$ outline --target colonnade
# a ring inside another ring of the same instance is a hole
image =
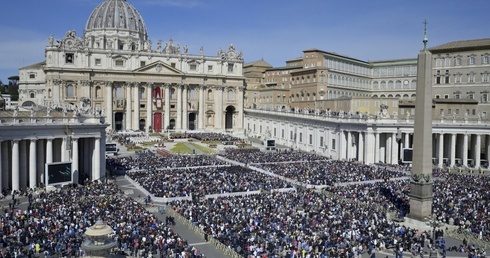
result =
[[[105,175],[105,164],[102,156],[101,150],[105,144],[101,142],[101,137],[50,137],[46,138],[27,138],[7,140],[4,139],[0,140],[0,185],[3,190],[9,189],[13,191],[29,188],[35,188],[45,183],[45,164],[59,162],[72,162],[72,172],[74,176],[73,180],[77,184],[79,179],[86,177],[93,180],[99,179]]]
[[[377,131],[363,132],[344,130],[340,131],[339,158],[350,160],[354,159],[362,162],[373,163],[379,162],[391,164],[397,164],[402,157],[401,151],[406,148],[412,148],[413,136],[413,132],[375,132]],[[482,166],[487,167],[490,159],[490,134],[484,134],[465,132],[454,132],[450,133],[434,132],[432,137],[433,141],[433,149],[432,154],[433,160],[433,164],[441,168],[445,166],[461,166],[479,168]]]

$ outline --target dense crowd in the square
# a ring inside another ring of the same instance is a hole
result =
[[[393,169],[390,167],[371,165],[366,165],[358,163],[352,162],[333,160],[308,160],[308,161],[281,163],[273,163],[257,164],[256,166],[263,169],[277,174],[284,177],[293,179],[306,184],[315,185],[333,185],[337,183],[366,181],[407,176],[406,171],[402,170]]]
[[[480,238],[490,241],[490,177],[476,174],[471,175],[467,174],[446,173],[439,176],[439,180],[435,181],[434,188],[434,192],[433,209],[437,218],[446,223],[452,222],[463,230],[474,233]]]
[[[404,250],[412,250],[416,244],[423,246],[429,234],[400,226],[386,219],[384,210],[371,205],[362,205],[349,202],[313,191],[300,189],[296,192],[275,193],[238,197],[223,197],[196,201],[176,201],[172,202],[172,208],[196,225],[202,228],[206,233],[222,242],[244,257],[289,257],[293,253],[298,257],[324,257],[328,256],[339,257],[349,257],[364,252],[372,252],[376,249],[383,249],[387,246],[395,246]]]
[[[213,141],[224,142],[238,142],[242,141],[242,139],[238,137],[233,136],[221,133],[205,132],[207,133],[190,133],[188,137],[193,138],[199,140],[203,142]]]
[[[181,167],[212,166],[221,165],[226,165],[227,163],[218,159],[213,155],[178,155],[164,156],[147,154],[143,154],[136,157],[126,157],[107,159],[107,162],[114,166],[118,166],[123,168],[127,170],[137,170],[144,169],[146,170],[159,169]]]
[[[302,161],[309,162],[319,160],[327,160],[327,158],[313,153],[302,152],[298,151],[286,150],[269,151],[265,152],[258,149],[236,149],[230,148],[225,150],[225,153],[221,154],[220,155],[228,159],[234,160],[242,163],[251,165],[261,163],[289,162],[294,161]]]
[[[188,196],[200,196],[214,194],[219,194],[237,192],[244,192],[262,190],[268,190],[292,187],[291,184],[277,178],[239,166],[228,166],[218,167],[215,166],[211,167],[206,167],[182,169],[146,170],[129,172],[126,174],[156,197],[167,197],[165,198]]]
[[[166,257],[203,257],[197,249],[189,245],[186,241],[176,234],[153,214],[149,212],[141,205],[122,193],[115,184],[108,182],[103,183],[98,181],[92,182],[87,181],[85,185],[72,186],[60,191],[41,192],[38,196],[30,194],[28,198],[29,202],[27,209],[21,211],[13,202],[3,210],[1,234],[0,242],[2,246],[0,250],[0,257],[18,257],[24,256],[32,257],[40,255],[62,257],[70,256],[77,257],[84,255],[81,245],[83,241],[86,228],[90,227],[99,219],[107,223],[115,232],[114,236],[117,243],[117,251],[135,257],[157,257],[161,256]],[[11,199],[16,200],[14,195]]]

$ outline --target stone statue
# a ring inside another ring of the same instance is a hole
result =
[[[189,53],[188,52],[188,46],[186,45],[184,45],[183,49],[185,54]]]
[[[30,116],[33,117],[37,114],[36,113],[34,109],[31,109],[30,112]]]
[[[51,107],[49,106],[48,105],[46,113],[49,118],[51,115]]]
[[[181,49],[179,44],[177,44],[177,53],[181,54],[179,53],[181,53]]]
[[[203,55],[204,51],[202,46],[201,45],[200,51],[200,55]]]
[[[14,117],[18,117],[18,114],[19,110],[18,106],[14,109],[13,116]]]
[[[53,46],[54,44],[54,36],[52,35],[50,35],[48,42],[49,40],[49,46]]]
[[[158,40],[157,45],[157,51],[161,51],[162,45],[162,41],[160,40]]]

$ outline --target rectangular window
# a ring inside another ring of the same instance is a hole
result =
[[[274,128],[274,132],[273,136],[276,137],[276,128]]]
[[[439,115],[443,115],[444,113],[444,109],[440,109]]]
[[[449,95],[445,94],[444,97],[446,99],[450,98],[449,97]]]
[[[142,67],[146,65],[146,62],[144,61],[140,61],[140,67]]]
[[[124,65],[124,60],[115,60],[115,65],[120,67]]]
[[[171,63],[171,67],[174,68],[176,68],[176,63]]]
[[[171,105],[171,107],[170,105],[171,109],[175,109],[175,105]]]
[[[489,64],[489,57],[490,56],[486,55],[482,57],[482,64]]]
[[[284,139],[284,129],[282,129],[281,132],[281,138]]]
[[[448,109],[448,115],[451,115],[452,114],[452,110],[450,109]]]
[[[74,54],[72,53],[66,53],[65,56],[65,63],[69,64],[73,64],[74,60]]]
[[[36,78],[36,74],[32,73],[30,74],[29,75],[30,80],[31,79],[35,79]]]
[[[460,99],[460,94],[455,94],[455,99]]]
[[[476,109],[472,109],[472,115],[476,115]]]
[[[461,64],[461,57],[456,57],[455,61],[455,65],[458,66],[462,65]]]
[[[291,131],[290,134],[290,140],[293,140],[293,131]]]
[[[95,64],[96,66],[100,66],[101,64],[101,59],[100,58],[96,58],[95,60]]]
[[[483,111],[482,113],[482,117],[483,119],[487,119],[487,112]]]
[[[262,125],[260,125],[259,129],[259,133],[262,133]]]
[[[487,101],[488,103],[488,95],[489,94],[486,93],[482,94],[482,102],[486,103]]]
[[[299,136],[299,142],[302,142],[302,133],[300,133]]]
[[[332,143],[331,148],[333,150],[337,149],[336,148],[335,142],[336,144],[335,139],[332,139]]]
[[[312,145],[313,143],[313,135],[310,134],[309,137],[309,144]]]
[[[228,72],[233,72],[234,68],[234,64],[228,64]]]
[[[469,94],[468,97],[468,99],[474,99],[474,94]]]
[[[475,57],[474,56],[470,56],[468,60],[468,64],[470,65],[474,65],[475,63]]]
[[[455,109],[455,114],[458,115],[459,115],[459,109]]]
[[[190,70],[195,71],[197,70],[197,65],[195,64],[190,64]]]
[[[322,135],[320,138],[320,147],[323,147],[324,145],[324,139]]]
[[[212,65],[208,65],[208,71],[211,72],[213,71],[213,66]]]

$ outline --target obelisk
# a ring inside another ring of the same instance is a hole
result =
[[[408,217],[419,220],[423,220],[428,216],[432,214],[433,188],[432,169],[432,78],[432,73],[431,69],[432,65],[432,54],[427,48],[427,22],[424,20],[424,40],[423,38],[424,47],[418,55],[415,112],[414,134],[413,153],[412,174],[410,178],[410,213]]]

